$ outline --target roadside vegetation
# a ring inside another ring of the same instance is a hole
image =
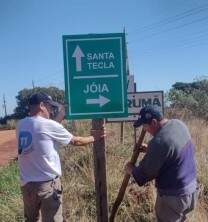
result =
[[[184,121],[188,126],[191,132],[194,143],[196,146],[196,157],[199,187],[200,189],[199,202],[196,210],[190,215],[189,222],[204,222],[208,221],[208,151],[207,147],[208,141],[208,127],[207,123],[208,119],[208,80],[204,79],[189,83],[178,83],[174,84],[166,96],[167,107],[165,116],[169,118],[178,118]],[[96,206],[95,199],[93,158],[91,146],[83,147],[75,147],[69,146],[60,150],[62,162],[63,175],[62,179],[64,190],[64,198],[63,202],[65,222],[92,222],[96,221]],[[107,176],[109,212],[110,212],[124,176],[123,171],[124,164],[129,160],[132,153],[134,138],[134,132],[131,123],[125,123],[124,143],[120,144],[120,123],[112,123],[106,125],[108,134],[106,141]],[[139,187],[131,180],[128,187],[123,201],[119,209],[116,219],[117,222],[151,222],[155,220],[154,215],[154,203],[156,195],[153,182],[148,183],[145,187]],[[19,185],[19,177],[17,163],[12,161],[8,166],[0,169],[0,221],[5,222],[18,222],[23,221],[23,207]],[[67,122],[66,120],[65,125],[74,135],[88,135],[91,127],[91,121],[77,121]],[[26,115],[27,111],[24,107],[26,106],[28,97],[35,90],[25,89],[18,93],[17,99],[18,105],[13,116],[18,116],[22,118]],[[43,89],[57,101],[63,102],[63,91],[60,91],[56,88],[51,87]],[[12,118],[1,119],[6,122]],[[14,127],[16,122],[8,123]],[[35,91],[39,91],[43,88],[36,88]],[[139,130],[136,135],[139,136]],[[148,141],[147,135],[145,140]]]
[[[18,171],[17,162],[13,161],[10,164],[3,168],[0,168],[0,221],[3,222],[10,222],[23,221],[23,212],[21,196],[19,184],[19,175]]]
[[[66,221],[75,222],[91,222],[96,221],[96,214],[93,165],[93,158],[91,146],[85,147],[74,147],[70,146],[62,149],[60,153],[62,161],[63,175],[62,179],[64,190],[64,216]],[[128,161],[132,152],[134,138],[132,124],[128,123],[125,124],[124,144],[120,144],[120,123],[111,124],[110,122],[107,126],[108,136],[106,140],[107,175],[109,211],[110,211],[117,194],[123,178],[123,167],[126,161]],[[198,207],[192,215],[190,215],[189,222],[203,222],[208,221],[208,179],[207,175],[208,169],[208,154],[207,147],[208,141],[207,137],[208,133],[207,123],[202,120],[190,117],[187,121],[185,117],[185,121],[189,127],[196,147],[196,152],[198,177],[200,188],[200,194]],[[138,187],[132,179],[126,191],[125,197],[119,209],[116,219],[117,222],[134,221],[147,222],[154,221],[154,201],[156,196],[154,186],[152,182],[144,187]],[[19,179],[17,163],[13,162],[11,164],[1,169],[0,170],[0,221],[5,222],[13,222],[22,221],[23,210],[21,196],[19,186]],[[65,125],[77,135],[88,135],[91,125],[89,121],[79,121],[71,123],[65,122]],[[173,117],[187,116],[186,113],[169,110],[168,117]],[[139,135],[139,131],[136,133]]]

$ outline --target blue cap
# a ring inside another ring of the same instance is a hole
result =
[[[159,109],[159,108],[160,107],[156,106],[149,105],[144,107],[140,110],[139,115],[139,117],[137,121],[134,122],[134,127],[139,127],[143,124],[146,124],[151,123],[152,119],[155,119],[159,121],[163,118],[163,115]]]
[[[39,93],[35,93],[30,96],[29,99],[29,105],[37,105],[41,103],[42,102],[50,104],[52,106],[58,107],[59,105],[60,104],[52,100],[52,97],[44,93],[40,92]]]

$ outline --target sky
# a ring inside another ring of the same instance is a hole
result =
[[[130,70],[130,74],[134,75],[134,79],[137,84],[137,91],[149,91],[162,90],[166,92],[170,89],[173,84],[177,82],[192,82],[199,78],[208,76],[208,0],[108,0],[103,1],[89,0],[0,0],[0,116],[4,116],[3,101],[3,95],[5,95],[6,105],[8,114],[11,114],[16,106],[16,97],[19,91],[25,88],[32,88],[32,82],[37,86],[45,86],[43,87],[55,86],[64,89],[64,75],[63,56],[62,35],[66,35],[96,33],[121,33],[125,28]]]

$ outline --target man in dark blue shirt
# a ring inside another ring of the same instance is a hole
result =
[[[143,126],[146,131],[150,133],[153,137],[148,144],[146,154],[140,163],[137,167],[128,162],[125,168],[126,172],[133,176],[140,187],[149,181],[155,179],[155,183],[158,193],[155,206],[156,215],[159,222],[176,222],[185,221],[186,216],[185,215],[193,209],[196,203],[196,192],[197,188],[196,173],[196,169],[194,155],[194,148],[189,131],[185,124],[181,121],[176,119],[169,120],[164,118],[161,112],[154,106],[147,106],[142,108],[139,114],[139,119],[134,124],[135,127]]]

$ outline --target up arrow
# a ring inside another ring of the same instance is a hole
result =
[[[101,107],[108,103],[109,102],[111,101],[107,98],[103,96],[99,95],[99,98],[97,99],[87,99],[86,102],[88,104],[99,104],[100,108]]]
[[[78,72],[82,71],[81,58],[84,57],[85,57],[85,56],[79,46],[80,45],[77,45],[75,50],[74,51],[73,55],[71,56],[74,57],[76,60],[76,71]]]

